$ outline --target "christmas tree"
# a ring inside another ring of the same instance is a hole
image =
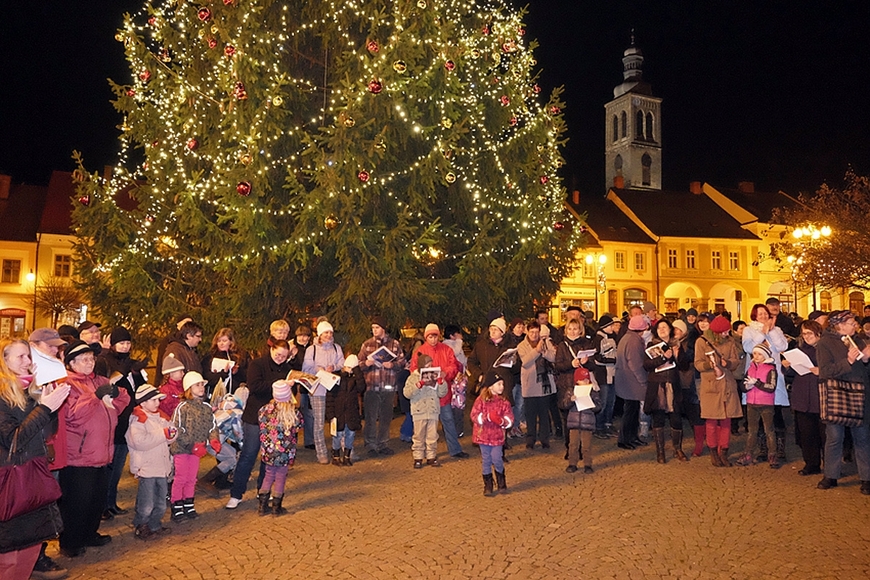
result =
[[[499,0],[377,0],[294,2],[287,0],[168,0],[148,3],[117,32],[131,67],[132,82],[112,85],[123,120],[120,159],[110,178],[87,174],[80,161],[79,201],[75,210],[81,285],[106,322],[126,322],[144,336],[161,329],[180,312],[190,312],[210,330],[229,323],[258,342],[270,320],[282,316],[291,321],[324,314],[357,339],[368,335],[371,314],[383,314],[395,327],[432,321],[476,324],[493,307],[528,315],[536,303],[548,303],[572,267],[583,229],[564,209],[565,191],[558,176],[564,128],[558,89],[543,103],[536,80],[535,42],[526,42],[521,13]]]

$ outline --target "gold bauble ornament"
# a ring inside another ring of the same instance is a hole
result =
[[[401,73],[405,72],[407,67],[405,62],[401,60],[398,60],[394,62],[393,66],[394,70],[400,73]]]
[[[339,223],[335,215],[330,215],[324,219],[324,224],[327,230],[333,230],[337,227]]]
[[[239,161],[243,164],[247,166],[248,165],[252,162],[252,157],[251,153],[243,152],[239,154]]]
[[[345,118],[344,123],[345,127],[350,128],[354,127],[355,123],[355,121],[352,117],[349,117]]]
[[[456,175],[452,172],[448,172],[445,177],[446,181],[451,184],[455,182],[456,180]]]
[[[274,105],[279,107],[283,105],[283,98],[279,96],[275,96],[272,101]]]
[[[449,129],[451,128],[453,124],[452,120],[448,118],[444,118],[441,123],[443,127]]]

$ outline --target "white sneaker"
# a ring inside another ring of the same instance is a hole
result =
[[[241,502],[243,500],[232,497],[230,497],[225,507],[225,509],[236,509]]]

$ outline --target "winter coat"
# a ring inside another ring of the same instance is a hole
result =
[[[870,387],[870,369],[864,361],[865,356],[851,364],[847,361],[848,349],[842,341],[842,336],[831,330],[823,333],[816,347],[818,360],[820,382],[824,383],[827,379],[837,379],[845,381],[863,383],[865,388]],[[864,424],[870,423],[870,403],[866,402],[865,395],[864,416]],[[863,350],[865,343],[863,339],[856,334],[851,336],[858,348]]]
[[[643,365],[647,356],[645,352],[644,341],[641,334],[635,331],[627,331],[618,344],[615,371],[615,393],[624,400],[641,401],[645,399],[647,387],[647,373]]]
[[[577,411],[574,402],[570,400],[570,396],[573,395],[573,391],[569,394],[564,392],[560,392],[560,397],[568,397],[559,400],[560,408],[567,409],[568,413],[567,421],[572,421],[574,413],[579,413],[580,419],[579,431],[596,431],[596,413],[601,411],[602,408],[600,390],[599,386],[595,384],[590,392],[590,397],[594,403],[595,407],[591,409],[585,409],[581,411]]]
[[[285,379],[290,371],[290,364],[286,361],[280,364],[274,362],[268,353],[252,361],[248,368],[248,385],[249,395],[244,409],[242,418],[243,422],[252,425],[259,425],[258,413],[260,409],[272,399],[272,385],[275,381]]]
[[[468,359],[463,350],[463,339],[445,339],[442,344],[448,345],[453,351],[455,357],[459,364],[461,369],[465,369],[467,367]]]
[[[539,345],[544,344],[540,350],[537,346],[532,346],[527,338],[519,344],[518,349],[521,365],[520,380],[523,398],[540,397],[551,394],[555,391],[554,385],[551,381],[555,382],[553,362],[555,362],[557,349],[550,340],[541,339]]]
[[[505,431],[511,428],[514,423],[514,418],[509,401],[502,396],[494,396],[488,400],[484,400],[484,396],[479,396],[474,402],[471,413],[471,419],[473,426],[472,442],[479,445],[498,446],[503,445],[505,440]]]
[[[325,420],[328,422],[335,418],[337,431],[347,428],[353,431],[361,430],[361,421],[359,405],[359,396],[366,392],[366,384],[361,370],[359,365],[347,373],[343,368],[340,372],[340,382],[327,393],[326,402]]]
[[[297,447],[297,436],[298,430],[303,424],[302,412],[296,409],[296,425],[289,428],[279,423],[275,400],[271,400],[259,410],[258,417],[260,429],[260,439],[262,454],[262,461],[265,465],[286,466],[294,466]]]
[[[204,444],[209,441],[218,439],[217,425],[210,405],[202,400],[192,399],[186,399],[179,404],[172,417],[172,422],[178,429],[178,436],[171,446],[171,453],[176,454],[193,454],[193,447],[198,443]]]
[[[128,420],[128,429],[126,433],[126,442],[129,448],[130,464],[130,471],[135,477],[144,478],[167,478],[172,470],[172,461],[170,453],[170,442],[166,437],[165,430],[173,425],[167,416],[159,410],[155,413],[149,413],[140,407],[136,407]]]
[[[314,375],[320,370],[332,366],[333,368],[332,374],[337,374],[344,365],[345,358],[341,347],[334,342],[324,345],[310,345],[306,350],[303,364],[302,371],[309,374]],[[325,397],[327,392],[326,388],[318,383],[311,396],[320,397]]]
[[[6,401],[0,399],[0,465],[5,465],[9,461],[8,454],[16,434],[18,432],[16,459],[17,464],[34,458],[45,456],[44,430],[51,420],[50,409],[28,398],[25,408],[10,407]],[[0,522],[0,553],[5,553],[33,546],[58,535],[63,528],[56,502],[42,508],[31,511],[5,522]]]
[[[241,385],[247,382],[247,370],[249,358],[246,352],[242,351],[234,352],[219,351],[211,350],[202,360],[202,376],[207,382],[207,399],[213,393],[218,381],[225,381],[230,378],[227,392],[233,392]],[[233,360],[236,363],[230,371],[224,371],[214,372],[211,368],[213,359]]]
[[[680,413],[682,406],[682,390],[680,386],[680,365],[689,366],[688,355],[680,345],[677,356],[668,358],[661,356],[651,358],[646,354],[643,363],[644,368],[647,372],[647,387],[645,395],[643,409],[645,413],[650,414],[655,411],[669,411],[660,405],[660,394],[665,395],[666,384],[670,383],[672,398],[672,412]],[[658,372],[655,369],[669,362],[675,363],[674,368]],[[663,342],[659,339],[652,339],[646,348]]]
[[[114,453],[114,431],[117,425],[119,415],[129,403],[130,396],[125,389],[118,389],[118,394],[113,400],[113,405],[110,410],[95,394],[98,387],[108,384],[108,379],[94,374],[85,375],[68,370],[67,382],[71,387],[70,393],[64,404],[67,408],[66,424],[67,438],[67,465],[78,467],[102,467],[112,462]]]
[[[149,381],[144,371],[144,362],[133,359],[126,353],[120,353],[110,350],[104,350],[96,360],[94,370],[95,374],[109,378],[116,372],[124,376],[115,384],[120,388],[125,389],[130,397],[130,402],[120,413],[114,435],[114,444],[126,444],[125,436],[129,423],[129,418],[135,406],[135,389]]]
[[[775,394],[775,405],[789,406],[789,399],[781,366],[780,354],[788,349],[788,342],[780,328],[774,326],[768,334],[763,331],[763,325],[756,321],[751,321],[744,329],[742,343],[746,356],[746,369],[748,370],[751,359],[751,355],[753,347],[766,341],[770,348],[777,372],[777,386]]]
[[[158,389],[160,393],[166,395],[160,402],[159,408],[167,417],[172,417],[176,408],[184,398],[184,390],[182,381],[178,381],[167,378],[165,382]]]
[[[436,390],[425,386],[418,388],[421,378],[420,369],[412,371],[405,383],[403,393],[410,401],[412,417],[416,419],[438,419],[440,414],[440,409],[441,405],[439,399],[445,396],[448,392],[448,383],[443,380],[436,382]]]
[[[787,381],[791,382],[790,400],[792,409],[800,412],[820,414],[819,375],[810,372],[801,376],[790,367],[783,370]],[[807,355],[814,366],[818,367],[816,346],[803,343],[797,347]]]
[[[747,404],[763,406],[773,406],[775,399],[775,392],[766,392],[761,389],[760,385],[767,385],[767,388],[775,387],[777,380],[777,372],[775,366],[770,363],[765,363],[759,364],[752,362],[747,370],[745,380],[752,381],[754,386],[746,392],[746,400]]]
[[[421,353],[429,356],[432,360],[431,367],[439,367],[445,375],[445,384],[450,385],[460,370],[460,366],[451,347],[441,342],[437,343],[434,347],[425,342],[416,350],[418,356]],[[440,398],[440,405],[443,406],[449,405],[451,400],[451,393],[448,388],[447,394]],[[418,368],[417,355],[411,358],[409,369],[412,372]]]
[[[498,344],[494,343],[488,336],[482,336],[477,341],[468,359],[469,385],[473,394],[478,394],[480,390],[480,382],[487,371],[493,368],[494,364],[501,354],[512,347],[511,339],[506,334]],[[504,396],[511,400],[514,383],[513,367],[512,366],[504,376],[505,384]],[[518,357],[513,366],[519,366]]]
[[[575,354],[585,350],[592,350],[592,342],[582,335],[573,340],[563,335],[563,340],[556,348],[556,354],[554,363],[556,384],[557,392],[561,392],[567,389],[573,391],[575,369],[572,362],[575,358]],[[591,356],[583,366],[592,373],[594,369],[594,363]]]
[[[601,385],[613,384],[615,375],[615,367],[617,352],[617,335],[614,333],[608,333],[603,330],[598,330],[593,338],[593,347],[596,351],[593,369],[597,383]]]
[[[201,360],[195,348],[189,347],[184,340],[177,338],[171,341],[168,345],[165,352],[165,356],[173,356],[184,365],[185,372],[189,372],[194,371],[202,373],[202,367]]]
[[[701,417],[705,419],[719,419],[743,417],[741,402],[733,372],[739,363],[739,359],[736,346],[733,341],[727,339],[714,347],[708,343],[706,337],[699,337],[695,344],[695,350],[694,367],[700,372],[701,380],[698,392],[701,410]],[[717,356],[717,367],[724,371],[724,377],[717,379],[715,370],[706,353],[716,350]]]

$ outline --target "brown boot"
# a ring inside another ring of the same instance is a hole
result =
[[[728,456],[729,452],[729,448],[725,447],[726,448],[719,448],[719,457],[723,467],[732,467],[732,463],[729,461]]]
[[[725,467],[721,460],[719,456],[719,450],[715,447],[710,447],[711,455],[711,462],[714,467]]]
[[[671,432],[672,436],[672,444],[674,449],[673,452],[674,457],[680,461],[687,462],[688,458],[685,454],[682,449],[682,444],[683,434],[682,430],[673,430],[673,428]]]

